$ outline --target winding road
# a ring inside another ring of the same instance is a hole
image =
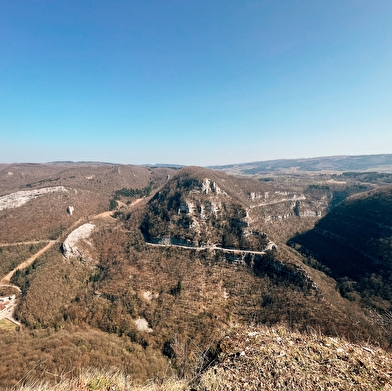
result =
[[[22,270],[28,267],[39,257],[45,253],[56,244],[60,244],[62,240],[58,239],[56,240],[43,240],[31,241],[12,243],[4,243],[0,244],[0,247],[23,245],[35,244],[44,243],[48,243],[48,244],[26,260],[21,263],[15,268],[6,275],[0,279],[0,287],[10,287],[16,289],[20,294],[21,292],[19,287],[9,283],[14,273],[18,270]],[[12,305],[8,309],[2,313],[0,313],[0,320],[4,318],[9,320],[19,326],[22,326],[18,321],[13,318],[13,314],[17,303],[17,299],[13,299]],[[93,220],[111,217],[114,211],[106,211],[93,216],[89,219]],[[68,232],[73,230],[82,224],[83,219],[79,219],[69,227]],[[141,198],[136,200],[130,205],[131,207],[141,202],[145,198]]]

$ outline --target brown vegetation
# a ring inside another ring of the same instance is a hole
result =
[[[9,166],[6,170],[15,172],[15,178],[5,178],[12,191],[22,188],[62,184],[74,192],[44,196],[16,209],[0,212],[0,242],[60,238],[101,211],[108,211],[110,198],[117,203],[108,217],[94,220],[96,227],[90,238],[93,260],[87,263],[82,257],[65,260],[60,253],[60,241],[25,270],[18,271],[11,281],[23,289],[15,316],[24,324],[20,333],[6,332],[0,342],[0,387],[11,387],[19,381],[28,387],[39,378],[55,383],[68,377],[82,390],[111,386],[101,374],[84,381],[81,375],[88,368],[100,367],[112,374],[108,378],[137,384],[153,377],[161,379],[152,384],[157,389],[171,389],[162,380],[173,375],[196,380],[212,359],[221,358],[223,366],[230,367],[234,344],[227,351],[227,356],[216,355],[222,347],[221,336],[234,324],[247,325],[251,324],[274,326],[285,323],[284,334],[289,338],[289,330],[300,330],[305,335],[293,334],[293,360],[303,363],[288,374],[279,358],[269,351],[270,361],[259,357],[248,364],[259,371],[277,364],[276,376],[266,374],[269,384],[283,384],[283,378],[303,389],[312,389],[300,375],[305,358],[299,355],[297,346],[315,346],[325,339],[320,334],[361,342],[366,340],[387,348],[391,342],[386,325],[379,327],[372,313],[361,308],[358,302],[342,297],[336,287],[336,281],[321,270],[314,269],[316,259],[303,264],[305,258],[285,245],[285,240],[293,233],[311,228],[318,217],[302,218],[300,212],[333,198],[333,191],[324,187],[308,188],[308,183],[261,182],[192,167],[180,171],[173,180],[166,181],[174,170],[110,165],[47,165],[39,175],[39,166],[33,166],[31,173],[22,175],[27,166]],[[214,191],[212,196],[223,204],[221,216],[206,223],[197,240],[209,238],[224,246],[263,250],[269,237],[277,243],[278,250],[244,261],[239,254],[228,256],[223,250],[152,246],[144,241],[143,233],[161,237],[169,234],[181,239],[195,240],[186,221],[186,212],[179,212],[182,203],[191,193],[195,202],[209,202],[204,194],[195,192],[206,178],[216,182],[208,188],[216,191],[216,183],[225,194]],[[0,266],[5,270],[38,249],[24,245],[19,247],[4,246]],[[220,370],[218,365],[214,382],[212,369],[191,387],[198,389],[218,387]],[[270,205],[256,205],[251,192],[271,193],[274,198]],[[296,204],[281,199],[292,197],[294,187],[297,194],[306,193],[306,203]],[[256,330],[261,339],[269,342],[275,332],[263,328]],[[269,215],[283,215],[293,213],[286,219],[266,220]],[[309,361],[310,374],[317,376],[315,362]],[[75,206],[74,216],[66,213],[67,205]],[[328,352],[324,352],[327,363],[335,364]],[[146,196],[137,204],[132,204],[136,196]],[[176,383],[173,387],[185,390],[185,383]],[[241,345],[242,337],[230,337]],[[258,344],[263,358],[267,354]],[[227,383],[228,389],[240,386]],[[359,367],[348,359],[354,370]],[[306,284],[297,275],[306,276]],[[147,196],[153,187],[150,201]]]
[[[379,348],[368,344],[352,344],[339,337],[331,338],[315,332],[309,333],[294,332],[281,325],[272,328],[237,325],[220,339],[213,356],[213,360],[193,377],[185,380],[179,380],[168,371],[163,381],[151,380],[142,385],[134,383],[132,374],[124,372],[123,365],[111,370],[75,369],[67,374],[55,375],[51,382],[43,383],[36,380],[42,378],[39,371],[48,370],[44,363],[40,363],[20,382],[24,385],[15,387],[16,391],[63,391],[71,389],[75,391],[100,390],[171,391],[201,391],[246,390],[250,391],[267,390],[299,390],[303,391],[324,390],[358,391],[379,390],[391,391],[392,387],[391,355]],[[76,331],[79,338],[77,345],[91,348],[93,336],[88,340],[80,331]],[[148,372],[152,364],[143,360],[143,356],[139,356]],[[50,336],[45,339],[50,340]]]
[[[0,280],[7,274],[21,263],[33,255],[47,244],[45,241],[40,243],[21,244],[9,246],[4,246],[4,245],[0,247]]]
[[[150,349],[144,349],[139,345],[126,339],[88,328],[80,328],[69,326],[57,332],[50,329],[29,331],[25,330],[18,333],[1,333],[0,348],[2,359],[0,365],[0,382],[2,390],[17,385],[31,384],[39,379],[44,379],[55,384],[64,379],[77,377],[82,371],[90,367],[103,368],[118,368],[140,383],[150,378],[157,376],[163,377],[167,367],[166,361],[159,353]]]

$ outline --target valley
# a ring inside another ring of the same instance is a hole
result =
[[[341,337],[361,346],[376,345],[388,351],[392,345],[391,252],[391,174],[374,172],[304,171],[286,169],[229,173],[198,167],[150,167],[89,163],[58,163],[42,165],[0,165],[0,296],[15,294],[17,303],[13,315],[21,331],[1,331],[0,347],[1,357],[0,387],[14,387],[22,377],[26,382],[42,379],[53,380],[47,373],[58,375],[97,366],[108,369],[115,367],[129,375],[136,386],[152,378],[163,379],[168,368],[181,379],[196,379],[204,369],[218,363],[222,337],[236,327],[276,327],[306,334],[316,331],[329,338]],[[32,362],[45,362],[43,366],[32,367]],[[212,373],[206,372],[202,382]]]

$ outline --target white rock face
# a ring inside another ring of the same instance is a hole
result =
[[[78,249],[77,245],[78,241],[82,239],[86,239],[90,236],[92,232],[95,227],[96,226],[90,223],[86,223],[71,232],[62,245],[64,256],[68,259],[71,257],[76,257],[83,256],[82,252]]]
[[[136,325],[138,330],[140,331],[144,331],[149,333],[153,331],[152,329],[148,327],[148,323],[146,319],[142,318],[138,318],[135,322]]]
[[[203,180],[201,189],[202,193],[208,194],[211,190],[214,193],[218,195],[227,195],[227,193],[222,190],[215,182],[207,178]]]
[[[20,207],[29,201],[41,196],[49,193],[60,192],[69,192],[64,186],[55,186],[57,187],[52,187],[32,190],[20,191],[4,196],[0,197],[0,211],[7,209]]]
[[[147,300],[147,301],[151,301],[153,297],[152,294],[152,292],[150,291],[147,291],[143,292],[143,298]]]

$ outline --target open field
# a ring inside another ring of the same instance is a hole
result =
[[[5,318],[0,320],[0,333],[3,332],[10,332],[15,331],[16,327],[16,325],[12,322]]]

